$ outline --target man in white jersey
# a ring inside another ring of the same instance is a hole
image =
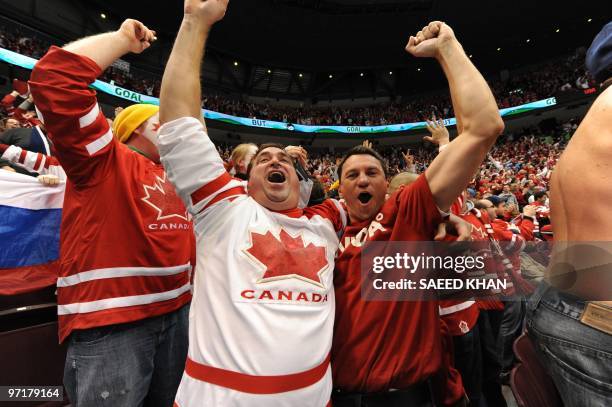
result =
[[[329,200],[320,205],[302,210],[298,208],[299,192],[298,178],[291,157],[280,145],[262,145],[251,162],[248,183],[231,177],[226,171],[215,147],[208,137],[200,109],[200,71],[205,41],[213,24],[224,16],[228,0],[185,0],[184,17],[165,71],[161,87],[159,146],[161,160],[171,181],[193,217],[197,244],[197,263],[190,319],[188,361],[175,401],[178,407],[195,406],[286,406],[323,407],[328,405],[332,388],[329,362],[335,305],[333,286],[334,255],[338,242],[337,233],[344,228],[346,216],[337,201]]]

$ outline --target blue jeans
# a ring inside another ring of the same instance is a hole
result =
[[[543,281],[529,300],[527,318],[528,332],[540,352],[541,360],[554,382],[566,407],[577,406],[612,406],[612,336],[579,322],[586,303],[575,297],[560,292]]]
[[[75,331],[70,335],[64,373],[64,384],[72,405],[76,407],[94,407],[101,406],[124,407],[152,406],[171,407],[184,370],[188,346],[188,322],[189,304],[175,311],[164,315],[128,323]]]

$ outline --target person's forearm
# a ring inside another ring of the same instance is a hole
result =
[[[468,133],[493,140],[498,136],[503,125],[494,97],[487,83],[465,53],[459,42],[451,41],[440,49],[438,60],[448,80],[454,110],[457,121],[457,129],[459,134]]]
[[[94,61],[103,71],[111,65],[117,59],[130,52],[129,41],[121,32],[109,32],[84,38],[68,44],[63,47],[66,50],[75,54],[87,57]]]
[[[200,107],[201,103],[201,86],[200,81],[201,65],[204,55],[204,46],[211,27],[207,24],[186,14],[183,20],[163,75],[160,96],[160,120],[161,124],[183,117],[192,117],[202,120]]]

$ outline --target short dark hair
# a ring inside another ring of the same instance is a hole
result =
[[[277,148],[283,150],[285,149],[285,146],[279,143],[263,143],[258,146],[258,149],[256,153],[251,160],[247,168],[247,178],[249,177],[253,164],[256,160],[256,159],[260,154],[262,152],[266,149],[269,148]],[[292,162],[293,164],[293,159]]]
[[[366,147],[362,145],[358,145],[350,149],[342,159],[337,169],[338,175],[338,179],[341,181],[343,167],[348,158],[354,155],[370,155],[378,160],[382,168],[385,177],[386,179],[388,173],[386,165],[381,155],[373,149]]]
[[[547,194],[546,190],[538,190],[533,194],[534,200],[537,200],[541,198]]]

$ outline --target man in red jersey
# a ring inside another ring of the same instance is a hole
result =
[[[435,379],[447,375],[449,358],[444,349],[437,301],[404,302],[366,302],[361,297],[361,248],[366,241],[430,241],[442,219],[441,211],[447,211],[469,182],[504,127],[494,99],[486,82],[463,51],[451,28],[442,22],[434,21],[409,40],[406,50],[416,57],[434,57],[440,62],[449,83],[460,136],[445,147],[424,173],[411,185],[395,193],[385,202],[387,185],[385,168],[380,156],[369,148],[360,146],[349,151],[339,166],[340,190],[348,209],[350,223],[342,237],[336,264],[335,288],[337,305],[332,358],[334,385],[334,406],[421,405],[443,404],[452,405],[463,400],[463,388],[448,380],[449,386],[440,386],[431,395],[430,384],[437,384]]]
[[[117,31],[84,38],[60,48],[52,47],[36,65],[31,75],[30,86],[34,100],[54,144],[58,160],[68,177],[61,226],[60,269],[58,283],[59,340],[69,342],[63,380],[70,400],[74,406],[168,406],[172,403],[184,369],[187,352],[188,305],[191,299],[190,273],[192,266],[193,231],[184,206],[167,179],[156,148],[157,108],[138,105],[124,110],[123,116],[117,118],[115,138],[89,85],[118,58],[130,52],[139,53],[150,46],[156,34],[138,21],[126,20]]]

